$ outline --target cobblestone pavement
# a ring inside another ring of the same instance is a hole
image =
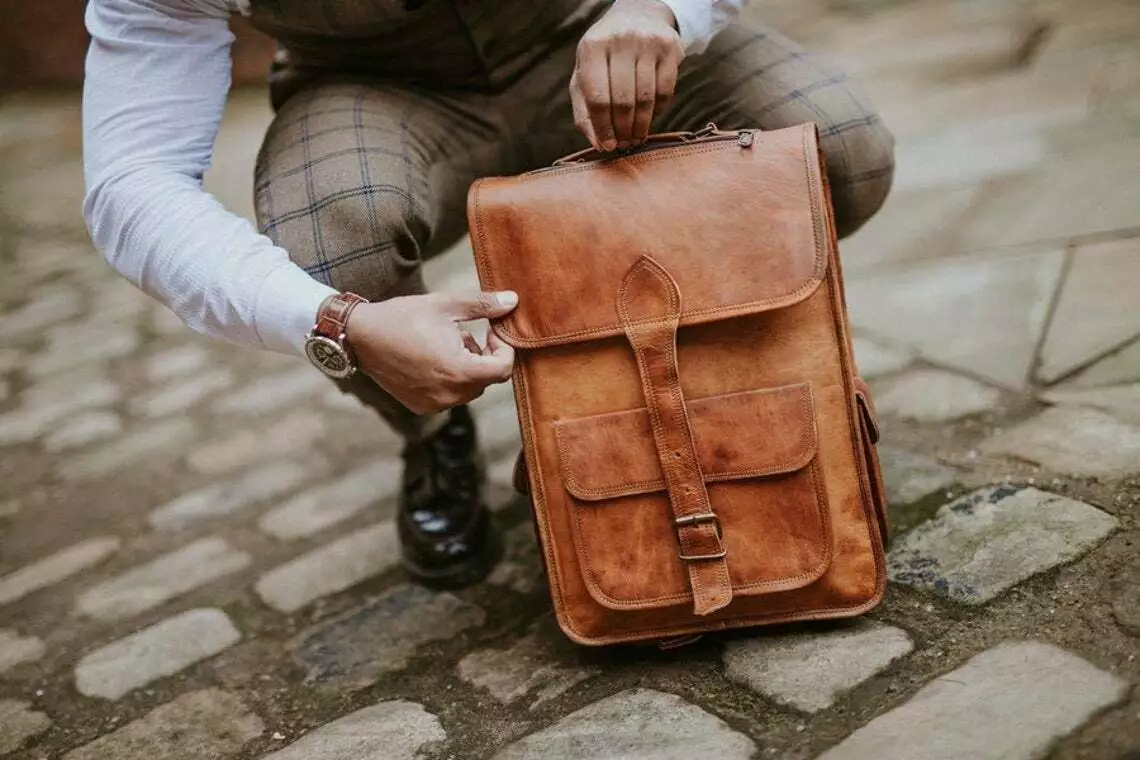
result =
[[[525,508],[506,485],[517,442],[509,389],[500,387],[478,403],[482,437],[495,468],[491,496],[509,535],[508,559],[486,583],[458,593],[433,593],[407,583],[394,563],[393,504],[399,441],[299,361],[205,343],[111,274],[86,241],[80,218],[78,99],[74,93],[12,97],[0,118],[0,755],[7,760],[482,758],[682,758],[1112,760],[1140,757],[1140,307],[1140,6],[1130,0],[787,1],[756,3],[753,12],[830,51],[866,80],[899,138],[897,187],[884,213],[844,247],[859,363],[876,388],[885,428],[883,452],[892,500],[891,588],[885,604],[864,620],[711,638],[679,651],[579,649],[554,626]],[[251,160],[268,117],[261,93],[236,95],[208,183],[227,203],[248,214]],[[432,263],[430,276],[441,288],[473,285],[467,248]]]

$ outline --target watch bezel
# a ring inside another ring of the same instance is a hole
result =
[[[326,376],[336,379],[347,379],[355,373],[357,368],[353,362],[351,355],[343,344],[344,337],[339,341],[320,334],[311,333],[307,336],[304,346],[305,353],[310,362]],[[331,356],[337,357],[340,361],[342,366],[338,367],[329,366],[322,360],[330,354],[316,354],[317,345],[331,350]]]

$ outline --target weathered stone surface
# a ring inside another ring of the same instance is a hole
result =
[[[45,646],[42,640],[34,636],[21,637],[16,630],[9,629],[0,629],[0,675],[22,663],[38,660],[45,653]]]
[[[237,643],[242,636],[228,616],[219,609],[204,608],[189,610],[89,653],[80,660],[75,669],[76,688],[83,695],[115,700],[148,683],[173,674],[221,652]]]
[[[71,457],[62,459],[58,471],[65,479],[76,479],[108,475],[157,455],[166,454],[178,449],[192,439],[195,433],[195,428],[192,422],[182,417],[163,421],[138,430],[123,437],[111,444]]]
[[[508,398],[494,404],[483,405],[475,411],[478,438],[483,451],[490,458],[497,459],[506,454],[518,451],[521,447],[521,436],[517,412],[513,400]]]
[[[391,589],[378,599],[334,622],[323,624],[304,636],[298,647],[298,659],[309,667],[309,677],[323,680],[332,679],[350,686],[361,686],[374,683],[383,673],[403,668],[421,645],[429,642],[449,639],[468,628],[482,624],[485,614],[482,609],[448,593],[436,593],[419,586],[401,585]]]
[[[499,702],[506,704],[533,693],[533,699],[527,698],[532,708],[564,693],[576,685],[600,672],[598,667],[584,667],[564,661],[573,659],[574,651],[568,646],[557,646],[566,640],[556,629],[552,619],[544,619],[541,624],[533,627],[529,633],[506,648],[487,648],[470,653],[458,663],[457,672],[461,679],[488,692]]]
[[[993,648],[924,687],[909,702],[871,721],[838,745],[820,756],[819,760],[962,760],[1037,760],[1044,757],[1051,745],[1083,724],[1099,710],[1126,698],[1128,683],[1063,650],[1038,642],[1009,642]]]
[[[138,347],[141,339],[136,329],[128,325],[104,324],[96,324],[82,327],[62,326],[48,332],[48,345],[39,353],[30,358],[25,370],[32,376],[39,377],[66,370],[71,370],[88,363],[119,358],[131,353]]]
[[[63,760],[183,760],[227,757],[264,732],[263,721],[237,697],[227,692],[215,689],[206,689],[185,694],[113,732],[66,754]]]
[[[259,462],[284,458],[309,450],[315,441],[324,434],[326,426],[324,418],[309,411],[300,411],[283,418],[263,431],[244,430],[225,440],[211,442],[191,452],[187,458],[188,465],[198,473],[211,476],[226,474]]]
[[[514,743],[494,756],[494,760],[547,760],[581,758],[621,758],[625,760],[689,760],[714,756],[718,760],[748,760],[757,749],[748,737],[735,731],[718,718],[677,696],[649,689],[631,689],[606,698],[573,713],[549,727]]]
[[[1093,364],[1071,380],[1065,383],[1063,387],[1093,387],[1126,383],[1140,382],[1140,339]]]
[[[123,430],[122,418],[114,412],[90,410],[74,415],[44,438],[44,448],[52,454],[83,446],[116,435]]]
[[[524,522],[513,528],[504,535],[505,552],[504,557],[487,577],[487,584],[510,587],[515,592],[524,594],[529,593],[543,584],[545,580],[540,550],[535,534],[533,526],[530,522]]]
[[[30,593],[62,581],[77,573],[95,566],[105,560],[119,548],[120,540],[115,537],[96,537],[64,549],[24,567],[6,576],[0,578],[0,606],[19,599]]]
[[[319,598],[345,590],[394,566],[398,560],[398,543],[394,525],[390,520],[350,534],[298,557],[265,573],[255,586],[256,592],[264,602],[278,611],[289,613],[298,610]]]
[[[981,604],[1029,577],[1082,556],[1117,527],[1117,519],[1085,503],[1034,489],[1004,486],[979,490],[941,508],[935,518],[901,537],[889,553],[888,568],[891,580],[937,592],[964,604]]]
[[[947,422],[991,409],[1001,400],[999,391],[969,378],[948,372],[930,369],[916,369],[877,385],[875,399],[879,413],[921,422]]]
[[[224,368],[217,368],[192,377],[186,378],[160,388],[150,395],[138,398],[132,401],[130,407],[133,413],[148,417],[160,417],[183,411],[231,386],[234,381],[233,372]]]
[[[848,278],[846,291],[853,325],[888,340],[916,349],[921,355],[941,365],[962,370],[1005,387],[1020,389],[1025,386],[1048,311],[1047,306],[1063,273],[1064,250],[1015,254],[984,253],[941,257],[921,262],[880,268]]]
[[[200,521],[232,514],[254,504],[272,499],[289,492],[309,475],[305,462],[273,462],[248,472],[228,482],[214,483],[181,496],[154,510],[150,516],[150,525],[161,530],[178,530]]]
[[[1041,394],[1042,400],[1054,404],[1091,407],[1099,409],[1120,420],[1134,426],[1140,426],[1140,382],[1130,384],[1098,388],[1058,388]]]
[[[854,337],[852,341],[856,362],[861,376],[868,380],[893,373],[904,369],[914,361],[915,355],[911,350],[901,347],[894,347],[862,337]]]
[[[21,307],[3,312],[0,316],[0,339],[13,339],[23,337],[30,333],[39,332],[46,328],[77,316],[82,306],[82,296],[75,288],[65,285],[53,285],[39,289]]]
[[[257,378],[255,382],[217,401],[213,406],[213,410],[220,414],[261,414],[294,405],[328,388],[329,381],[309,364],[298,362],[296,367],[280,374]]]
[[[152,355],[146,360],[146,371],[149,381],[158,383],[191,373],[204,368],[211,360],[211,353],[205,346],[197,344],[187,344],[174,347]]]
[[[934,459],[906,450],[880,445],[878,450],[888,501],[891,506],[912,504],[926,496],[944,489],[957,481],[958,471],[940,464]]]
[[[1121,627],[1131,635],[1140,637],[1140,560],[1136,560],[1132,566],[1123,572],[1115,581],[1115,588],[1113,594],[1113,611],[1117,621]]]
[[[841,694],[881,672],[895,660],[911,652],[913,644],[908,634],[899,628],[859,623],[836,631],[760,637],[728,642],[723,657],[728,678],[778,702],[812,713],[830,707]]]
[[[1080,407],[1052,407],[1012,429],[999,433],[984,443],[980,448],[987,453],[1007,455],[1037,463],[1052,470],[1072,475],[1096,477],[1119,477],[1140,471],[1140,427],[1129,425],[1096,409]]]
[[[114,620],[133,616],[222,577],[239,571],[249,566],[253,559],[248,553],[234,549],[222,538],[204,538],[92,587],[79,596],[76,605],[77,611],[90,617],[105,620]]]
[[[1057,300],[1047,336],[1041,348],[1038,374],[1045,382],[1052,382],[1074,368],[1140,334],[1140,309],[1136,308],[1135,284],[1140,278],[1140,238],[1134,237],[1077,247],[1073,254],[1070,268]]]
[[[0,700],[0,755],[16,750],[27,740],[42,733],[52,726],[52,722],[46,713],[30,710],[30,703],[13,700]]]
[[[402,462],[390,460],[369,463],[356,471],[334,477],[332,481],[302,493],[264,515],[259,522],[261,529],[277,538],[284,540],[306,537],[348,519],[366,508],[396,495],[401,484]]]
[[[77,413],[113,403],[119,398],[121,390],[104,377],[92,376],[88,384],[76,386],[76,377],[67,376],[34,386],[23,393],[24,405],[0,417],[0,445],[25,442],[57,431],[60,426],[68,426]]]
[[[418,751],[426,744],[446,740],[446,735],[437,718],[418,704],[404,701],[386,701],[356,711],[317,729],[285,748],[266,756],[263,760],[384,760],[413,760],[421,756]]]

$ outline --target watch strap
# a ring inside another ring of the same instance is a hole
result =
[[[323,301],[318,311],[316,323],[313,330],[314,334],[322,336],[339,342],[345,333],[348,320],[355,307],[368,301],[357,294],[346,292],[333,294]]]

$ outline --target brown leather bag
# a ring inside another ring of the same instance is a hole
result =
[[[655,136],[638,152],[609,159],[588,150],[526,175],[477,181],[468,196],[468,215],[482,288],[518,291],[520,305],[492,328],[518,351],[514,379],[532,505],[557,618],[571,639],[586,644],[679,639],[700,632],[789,621],[855,616],[874,607],[884,595],[885,504],[875,449],[877,435],[873,406],[853,362],[832,213],[816,128],[811,124],[773,132],[706,130]]]

